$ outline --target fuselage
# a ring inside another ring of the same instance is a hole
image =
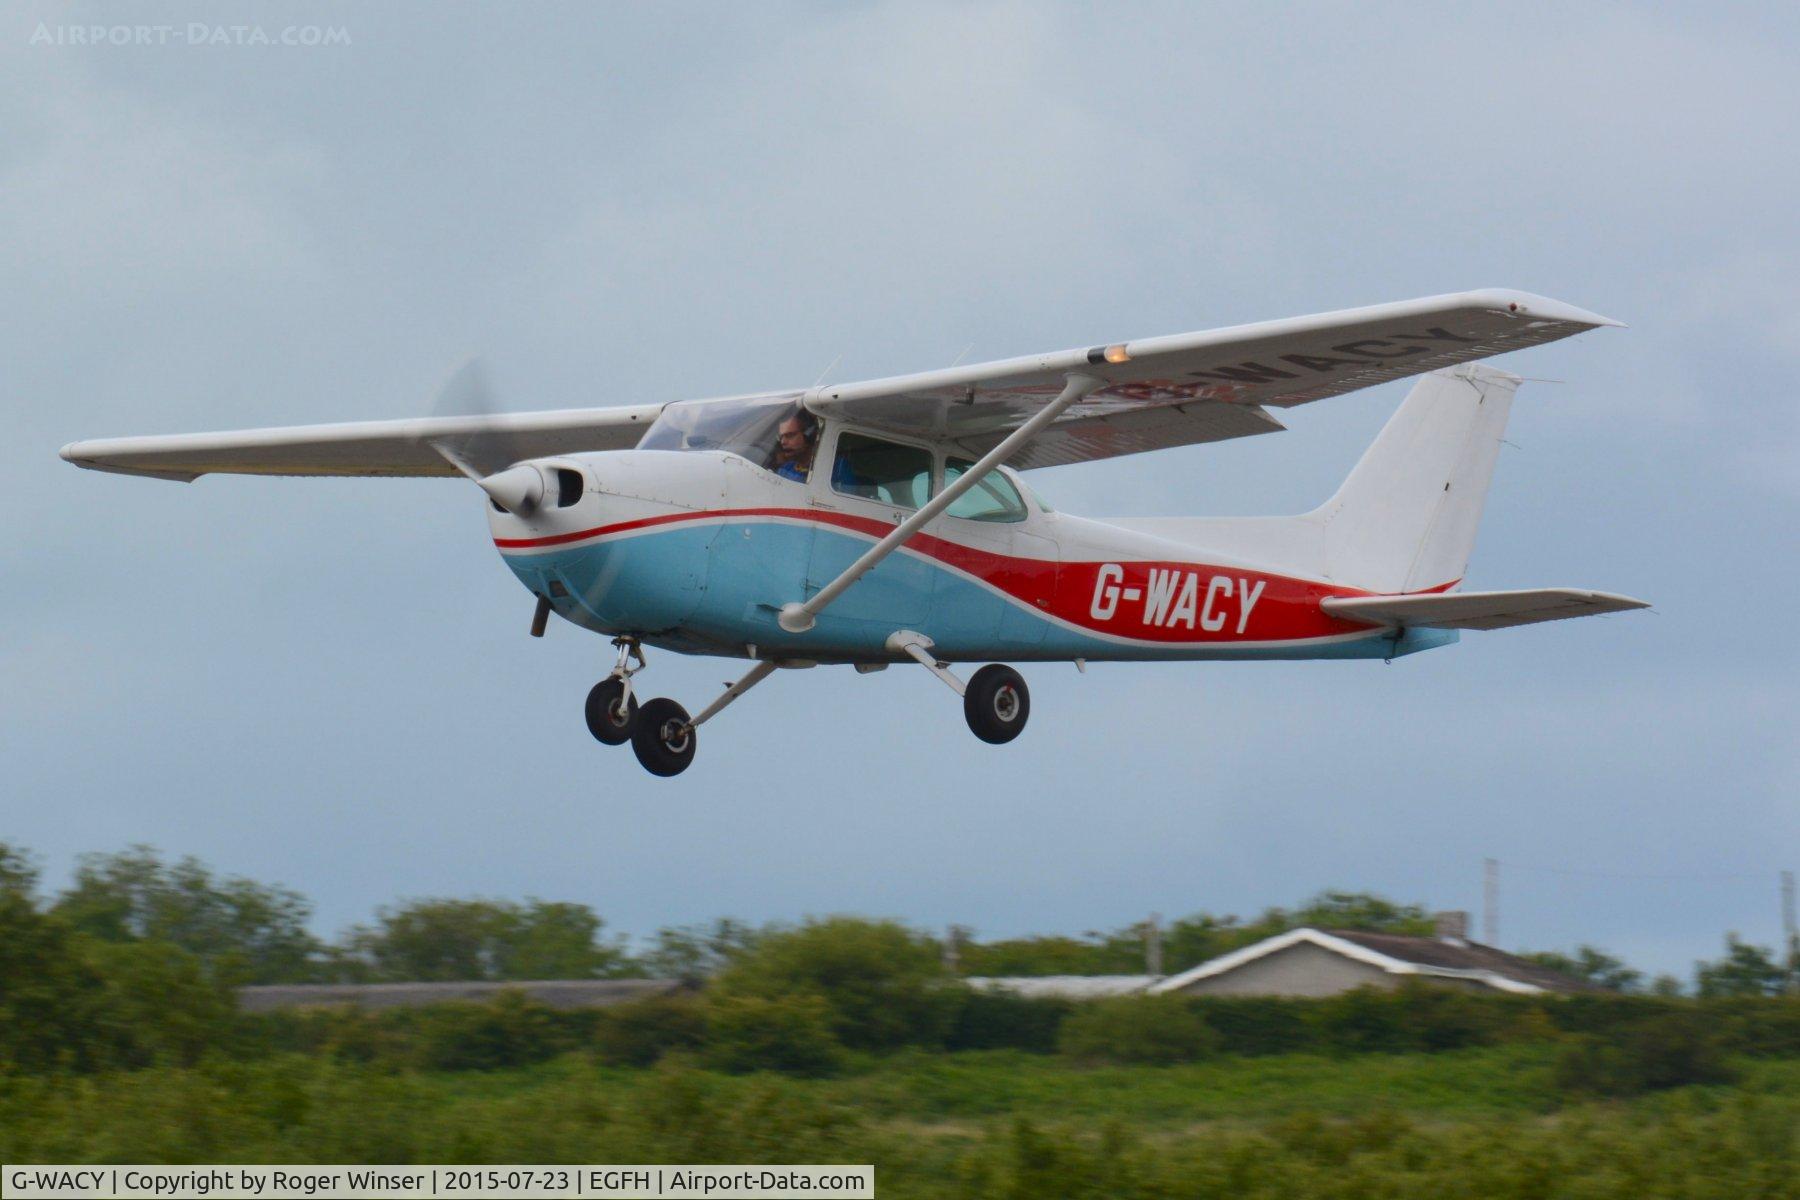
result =
[[[489,506],[493,541],[518,580],[575,625],[609,636],[627,634],[681,653],[807,661],[871,663],[897,661],[886,640],[901,628],[926,634],[945,661],[1389,658],[1456,640],[1454,631],[1415,629],[1400,633],[1327,615],[1319,600],[1367,593],[1101,521],[1047,511],[1026,488],[1018,488],[1023,510],[982,520],[943,515],[858,581],[803,634],[785,632],[775,618],[782,605],[808,598],[908,515],[908,509],[834,488],[821,470],[805,481],[789,480],[726,451],[627,450],[566,456],[537,462],[550,480],[545,503],[525,518]]]

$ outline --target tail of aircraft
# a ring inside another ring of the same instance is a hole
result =
[[[1460,581],[1466,571],[1519,377],[1492,368],[1472,364],[1422,377],[1335,494],[1305,519],[1322,527],[1325,575],[1374,592],[1394,593],[1441,589]]]
[[[1443,589],[1460,581],[1466,570],[1519,377],[1487,366],[1469,364],[1423,375],[1335,494],[1316,510],[1295,517],[1126,519],[1115,523],[1276,567],[1286,567],[1380,594]]]

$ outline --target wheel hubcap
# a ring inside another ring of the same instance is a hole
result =
[[[1016,690],[1008,685],[998,690],[994,699],[994,709],[997,717],[1004,722],[1010,722],[1017,718],[1019,710],[1019,698]]]
[[[674,753],[681,753],[686,750],[688,743],[688,735],[684,728],[684,723],[676,720],[670,720],[663,725],[661,732],[661,739],[667,749]]]

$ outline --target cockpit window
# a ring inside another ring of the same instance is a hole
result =
[[[818,419],[803,410],[796,399],[760,399],[675,402],[665,406],[638,444],[639,449],[684,451],[715,450],[736,454],[765,469],[776,469],[779,450],[778,432],[783,423],[796,418],[816,432]]]
[[[919,508],[929,495],[932,475],[932,453],[928,450],[846,431],[838,436],[831,486],[838,492],[904,508]]]

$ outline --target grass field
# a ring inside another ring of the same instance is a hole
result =
[[[1800,1060],[1744,1061],[1745,1077],[1732,1087],[1693,1087],[1603,1104],[1560,1105],[1547,1047],[1513,1046],[1428,1055],[1280,1056],[1165,1067],[1076,1068],[1049,1057],[1002,1052],[867,1058],[831,1080],[724,1075],[675,1063],[644,1069],[600,1068],[579,1054],[518,1071],[421,1073],[361,1068],[309,1056],[83,1077],[0,1077],[0,1160],[73,1162],[875,1162],[881,1196],[1800,1197]]]

